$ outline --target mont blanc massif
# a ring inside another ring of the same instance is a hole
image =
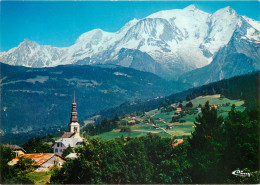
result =
[[[130,102],[140,99],[151,99],[172,94],[190,88],[199,86],[235,76],[246,74],[260,69],[260,22],[245,16],[239,15],[236,11],[229,7],[221,9],[212,14],[197,9],[193,4],[183,9],[164,10],[150,15],[140,20],[134,19],[125,24],[121,29],[114,33],[107,32],[100,29],[96,29],[82,34],[72,46],[60,48],[47,45],[40,45],[33,41],[26,39],[16,47],[0,53],[1,71],[1,83],[2,95],[6,98],[2,99],[2,128],[1,133],[19,133],[31,130],[63,125],[68,120],[65,115],[69,115],[69,107],[75,86],[78,105],[79,119],[83,120],[90,115],[118,106],[123,103]],[[25,97],[29,101],[24,101]]]

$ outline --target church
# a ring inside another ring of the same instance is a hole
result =
[[[82,146],[83,144],[83,138],[80,137],[80,125],[78,122],[76,106],[75,97],[75,91],[74,93],[72,107],[71,113],[70,122],[68,125],[68,132],[65,132],[62,136],[61,138],[56,141],[55,142],[53,146],[53,152],[58,155],[61,155],[66,148],[71,147],[73,148],[78,146]]]

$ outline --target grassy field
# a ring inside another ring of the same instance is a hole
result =
[[[175,136],[179,138],[185,136],[189,136],[194,129],[194,122],[197,115],[196,113],[186,114],[180,119],[186,121],[185,123],[181,123],[177,122],[171,123],[172,118],[175,112],[176,111],[166,112],[162,112],[161,109],[155,109],[150,111],[144,115],[139,116],[135,116],[135,120],[140,123],[132,126],[128,126],[132,130],[129,132],[120,132],[120,129],[115,129],[110,132],[103,133],[92,137],[99,137],[106,140],[116,138],[124,137],[128,136],[133,137],[138,137],[143,136],[150,132],[150,133],[154,133],[158,134],[163,137],[171,137]],[[209,101],[210,105],[216,105],[219,115],[226,117],[231,108],[231,105],[235,103],[237,110],[244,111],[246,107],[243,107],[244,101],[236,100],[232,100],[225,98],[221,98],[220,95],[213,95],[211,96],[202,96],[192,100],[193,108],[195,108],[200,105],[204,105],[206,101]],[[133,120],[133,117],[129,116],[120,120],[121,126],[127,126],[127,121]],[[146,123],[144,122],[150,118],[154,119],[154,123]],[[173,127],[170,129],[166,129],[167,125]],[[187,101],[183,101],[182,105],[186,105]],[[155,124],[160,128],[154,128],[153,124]]]
[[[51,174],[52,176],[53,171],[49,171],[51,172],[31,172],[25,175],[28,177],[28,178],[34,182],[34,184],[45,184],[50,182]]]

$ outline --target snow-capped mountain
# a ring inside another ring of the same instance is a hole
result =
[[[210,64],[204,67],[200,68],[187,72],[180,76],[179,80],[182,82],[189,83],[193,86],[198,86],[209,83],[248,73],[254,71],[260,70],[260,42],[256,40],[259,39],[256,35],[250,33],[254,31],[252,28],[248,29],[252,23],[253,22],[243,20],[240,24],[240,26],[235,29],[231,38],[227,45],[219,49],[217,53],[214,55],[213,60]]]
[[[49,67],[64,64],[84,64],[111,63],[151,72],[166,78],[175,78],[186,72],[205,66],[211,63],[217,52],[228,44],[235,33],[242,30],[243,34],[237,35],[235,39],[242,40],[252,43],[260,43],[260,22],[251,19],[247,17],[238,15],[235,10],[228,7],[219,10],[212,14],[210,14],[202,11],[191,5],[183,9],[178,9],[161,11],[139,20],[135,19],[129,22],[117,32],[111,33],[98,29],[87,32],[81,35],[72,46],[63,48],[39,45],[33,41],[25,40],[17,47],[13,48],[7,52],[0,53],[0,61],[12,65],[20,65],[30,67]],[[147,69],[143,65],[151,66]],[[146,57],[141,59],[141,55]]]

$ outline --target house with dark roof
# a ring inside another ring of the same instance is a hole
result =
[[[10,148],[15,154],[16,152],[16,157],[20,155],[22,155],[26,153],[26,151],[21,147],[17,145],[10,145],[8,144],[3,146]]]

